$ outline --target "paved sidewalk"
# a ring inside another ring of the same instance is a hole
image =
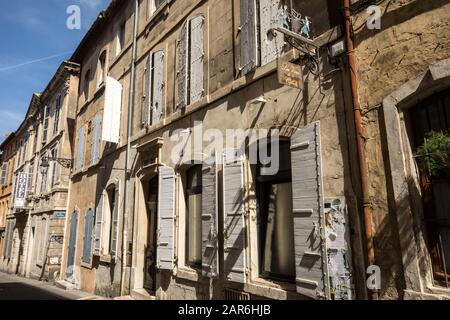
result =
[[[15,275],[11,275],[0,272],[0,301],[3,300],[107,300],[106,298],[100,297],[78,290],[64,290],[56,287],[50,283],[42,282],[35,280],[19,277]]]

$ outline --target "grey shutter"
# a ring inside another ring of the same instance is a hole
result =
[[[158,228],[157,251],[157,268],[168,270],[172,270],[174,265],[174,221],[175,199],[175,173],[173,168],[163,166],[159,168],[159,184],[158,207]]]
[[[284,37],[283,33],[279,32],[272,33],[270,30],[276,26],[277,26],[283,11],[283,4],[281,0],[260,0],[260,32],[261,54],[261,64],[264,65],[276,59],[281,52],[284,44]]]
[[[150,112],[152,101],[152,88],[153,66],[153,55],[154,54],[150,53],[147,59],[146,68],[144,78],[144,97],[142,109],[142,125],[145,126],[150,124]]]
[[[83,167],[84,152],[85,142],[85,130],[84,126],[80,128],[80,129],[78,137],[78,148],[76,166],[76,171],[81,171]]]
[[[1,181],[1,185],[3,186],[7,185],[8,168],[8,164],[9,163],[5,162],[2,164]]]
[[[165,51],[161,50],[154,53],[154,76],[153,95],[152,116],[152,120],[151,124],[153,125],[158,123],[161,119],[164,108],[164,93],[163,95],[164,89],[164,52]]]
[[[315,299],[329,298],[329,291],[326,253],[323,190],[321,159],[320,130],[319,122],[315,122],[296,132],[291,139],[293,206],[294,234],[297,292]]]
[[[258,63],[257,59],[258,55],[257,53],[256,24],[256,0],[241,0],[240,4],[240,69],[241,75],[245,75],[255,68]]]
[[[94,248],[94,255],[100,256],[102,252],[102,241],[103,225],[104,221],[103,202],[104,198],[102,193],[99,198],[99,200],[96,211],[95,233]]]
[[[181,108],[185,107],[188,103],[188,98],[187,94],[188,90],[188,80],[189,74],[188,70],[189,48],[189,25],[189,21],[186,21],[182,26],[180,38],[178,44],[178,68],[177,73],[178,89],[178,93],[177,108]]]
[[[115,187],[115,202],[113,216],[112,222],[113,224],[113,230],[111,248],[111,254],[114,258],[117,255],[118,251],[118,241],[119,223],[119,219],[120,197],[120,183],[118,182]]]
[[[6,259],[10,259],[11,257],[12,244],[13,240],[14,228],[14,222],[11,220],[9,220],[7,225],[6,240],[5,249],[5,253],[4,255]]]
[[[100,114],[97,114],[94,119],[93,137],[93,141],[92,145],[93,149],[91,151],[91,165],[94,165],[98,163],[100,158],[101,133],[102,118]]]
[[[213,156],[212,158],[206,159],[203,165],[202,184],[202,271],[203,275],[211,278],[218,277],[219,273],[218,254],[218,211],[217,199],[218,195],[217,182],[217,173],[215,159]]]
[[[87,264],[90,264],[92,260],[92,242],[93,230],[94,214],[92,209],[89,209],[87,213],[86,212],[85,225],[83,244],[83,252],[82,261]]]
[[[191,35],[190,58],[190,96],[189,103],[192,103],[202,98],[204,91],[204,16],[198,16],[192,19],[190,29],[191,27]]]
[[[245,260],[244,249],[245,245],[244,198],[243,165],[243,160],[238,151],[233,149],[224,151],[223,168],[224,226],[224,267],[225,275],[228,280],[241,283],[245,283]]]

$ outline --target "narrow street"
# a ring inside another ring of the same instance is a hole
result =
[[[0,301],[9,300],[97,300],[97,297],[87,293],[79,291],[67,291],[56,287],[49,283],[41,282],[35,280],[22,278],[14,275],[5,274],[0,272]]]

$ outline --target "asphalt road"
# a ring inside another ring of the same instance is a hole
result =
[[[74,300],[89,300],[89,294],[79,291],[67,291],[56,287],[51,284],[37,281],[3,273],[0,273],[0,300]]]

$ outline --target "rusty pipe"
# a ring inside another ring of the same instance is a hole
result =
[[[369,194],[369,181],[367,160],[365,150],[365,144],[364,131],[362,125],[362,115],[359,97],[359,90],[357,78],[357,73],[355,51],[353,38],[352,15],[350,9],[350,0],[343,0],[344,14],[344,29],[347,50],[349,73],[353,106],[354,124],[355,124],[357,149],[359,164],[360,179],[363,202],[363,216],[367,257],[367,266],[375,265],[375,256],[373,240],[372,211],[372,206]],[[378,300],[378,293],[368,289],[368,295],[371,300]]]

